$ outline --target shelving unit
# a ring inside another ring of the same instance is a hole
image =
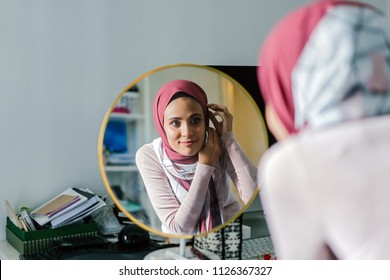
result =
[[[124,207],[129,204],[124,202],[131,202],[132,205],[140,205],[142,200],[141,194],[142,186],[140,186],[142,181],[138,172],[138,169],[135,163],[135,154],[138,148],[146,141],[142,138],[143,134],[144,116],[143,108],[140,104],[141,98],[141,93],[137,84],[136,90],[132,89],[124,94],[118,102],[115,108],[120,112],[111,112],[108,124],[115,122],[120,125],[125,127],[125,134],[117,137],[122,138],[126,137],[126,151],[116,152],[109,149],[112,147],[106,147],[107,150],[105,170],[110,184],[116,194]],[[133,207],[126,210],[135,216],[140,215],[144,215],[138,210],[134,211],[134,209],[141,209],[141,207]],[[110,158],[111,155],[123,157],[126,160],[121,163]]]
[[[105,167],[105,171],[108,172],[138,172],[138,169],[136,165],[109,165]]]
[[[108,180],[111,186],[121,202],[122,206],[128,210],[128,212],[138,219],[153,226],[156,217],[154,211],[151,206],[141,177],[135,162],[135,155],[138,149],[146,143],[150,143],[155,137],[152,108],[151,109],[152,97],[150,91],[149,79],[145,78],[136,85],[138,91],[126,93],[123,97],[133,99],[125,101],[119,100],[117,106],[128,106],[129,112],[111,112],[109,121],[121,122],[125,124],[126,129],[127,155],[133,159],[129,164],[106,164],[105,169]]]

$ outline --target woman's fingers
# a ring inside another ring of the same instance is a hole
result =
[[[198,157],[199,155],[199,162],[212,166],[214,166],[217,161],[218,160],[221,153],[221,147],[220,138],[217,133],[218,132],[214,129],[209,127],[208,129],[207,127],[208,138],[207,142],[204,146],[199,152]]]
[[[218,137],[218,132],[213,128],[209,127],[207,128],[208,134],[208,141],[211,141],[211,143],[216,143],[217,145],[220,139],[219,135]]]
[[[219,134],[223,133],[222,132],[222,124],[218,121],[213,112],[210,112],[210,116],[209,117],[218,133]]]
[[[220,135],[221,135],[232,130],[232,127],[233,117],[228,110],[226,106],[224,106],[216,104],[208,104],[208,107],[214,111],[210,113],[210,118],[217,130]],[[221,118],[221,122],[215,117],[218,116]]]

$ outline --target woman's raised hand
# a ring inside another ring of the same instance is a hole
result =
[[[210,113],[209,117],[213,124],[215,128],[209,127],[207,129],[208,137],[207,141],[199,152],[199,162],[207,165],[214,166],[219,158],[222,152],[221,141],[221,135],[228,132],[232,131],[233,116],[228,110],[226,106],[215,104],[207,104],[208,108],[210,109]]]
[[[207,104],[208,108],[211,109],[210,112],[210,119],[212,122],[217,132],[220,136],[224,134],[225,133],[232,131],[233,117],[233,116],[228,110],[226,106],[224,106],[216,104]],[[220,116],[221,120],[218,120],[216,116]]]
[[[221,144],[221,140],[220,137],[215,129],[213,128],[208,127],[207,129],[208,137],[202,149],[199,151],[198,156],[198,161],[201,163],[211,166],[215,166],[215,165],[219,158],[222,152]]]

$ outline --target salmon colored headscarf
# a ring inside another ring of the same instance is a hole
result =
[[[343,121],[376,115],[386,114],[390,112],[389,83],[390,78],[389,57],[389,39],[384,28],[383,19],[379,11],[367,4],[349,1],[340,1],[324,0],[311,3],[292,12],[279,22],[268,36],[262,48],[259,59],[258,80],[265,103],[271,105],[279,117],[289,134],[295,134],[306,126],[317,127],[323,127]]]
[[[192,163],[198,160],[198,156],[196,155],[190,157],[182,155],[173,150],[171,146],[169,145],[164,128],[164,113],[166,108],[169,104],[172,98],[176,93],[181,92],[185,93],[191,96],[198,101],[202,108],[206,125],[207,128],[209,120],[208,117],[208,109],[207,105],[208,101],[205,93],[201,87],[195,83],[191,81],[185,80],[173,80],[163,85],[158,91],[153,104],[154,122],[157,130],[163,142],[163,147],[168,156],[173,162],[184,163]]]

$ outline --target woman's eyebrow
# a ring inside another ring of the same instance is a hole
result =
[[[190,116],[191,117],[197,116],[201,116],[203,115],[199,113],[195,113]]]
[[[170,117],[168,117],[168,120],[179,120],[183,119],[182,117],[174,116]],[[189,118],[196,117],[200,117],[203,115],[199,113],[195,113],[191,115],[190,114]]]

